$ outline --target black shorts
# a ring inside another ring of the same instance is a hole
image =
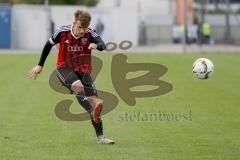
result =
[[[71,88],[72,83],[78,80],[80,80],[84,87],[85,95],[88,96],[98,96],[97,91],[94,84],[92,79],[90,75],[91,74],[79,72],[74,71],[69,68],[65,67],[62,67],[57,69],[57,76],[62,84],[63,86],[67,87],[70,91],[72,94],[73,92]]]

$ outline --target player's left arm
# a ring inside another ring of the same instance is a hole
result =
[[[102,50],[106,49],[106,46],[104,42],[100,36],[93,30],[89,33],[91,33],[90,39],[89,42],[90,40],[90,44],[88,48],[89,49],[96,49],[100,51],[104,51]]]

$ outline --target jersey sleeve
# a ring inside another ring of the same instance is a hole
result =
[[[42,51],[42,52],[38,65],[40,66],[44,66],[44,64],[49,54],[51,49],[53,46],[50,42],[51,41],[47,41]]]
[[[90,34],[90,43],[94,43],[97,44],[97,50],[102,51],[107,48],[106,47],[106,46],[104,42],[101,37],[97,34],[95,30],[91,29],[88,29],[88,31]]]
[[[96,32],[96,30],[89,28],[88,27],[88,31],[91,35],[91,37],[96,38],[96,37],[100,37]]]
[[[60,34],[62,31],[62,27],[59,27],[51,37],[49,38],[49,42],[53,45],[57,44],[58,42],[59,44],[60,38]]]
[[[70,25],[68,26],[63,26],[58,28],[55,32],[49,39],[46,43],[44,47],[43,48],[42,52],[38,65],[43,66],[45,62],[47,57],[49,54],[52,47],[56,44],[60,42],[60,38],[61,32],[68,31],[69,31],[71,27]]]

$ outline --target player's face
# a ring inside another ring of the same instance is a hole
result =
[[[74,35],[78,37],[83,37],[87,31],[87,27],[83,27],[80,21],[76,21],[72,24],[74,24],[73,29]]]

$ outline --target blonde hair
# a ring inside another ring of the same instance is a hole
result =
[[[75,21],[79,21],[78,20],[81,22],[82,26],[86,28],[90,25],[91,17],[91,16],[88,12],[80,10],[78,10],[74,13],[75,17]]]

